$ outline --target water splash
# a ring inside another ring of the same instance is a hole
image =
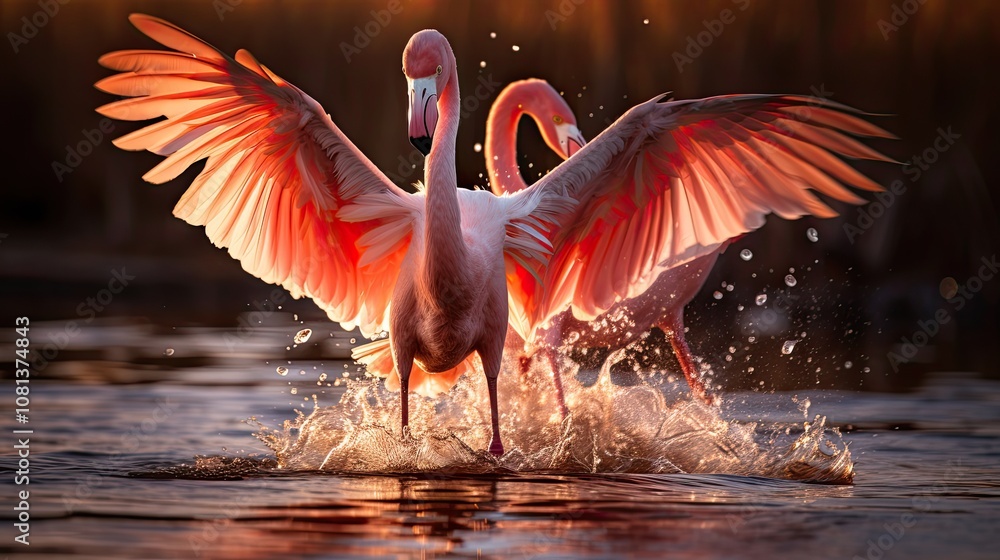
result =
[[[303,344],[309,340],[312,334],[312,330],[308,328],[304,328],[296,333],[292,341],[296,344]]]
[[[813,422],[771,428],[725,419],[718,410],[691,398],[686,388],[657,371],[631,387],[613,384],[606,366],[594,384],[585,387],[570,369],[562,378],[571,415],[561,419],[551,386],[551,373],[536,362],[523,384],[517,374],[501,375],[501,430],[508,453],[498,459],[486,452],[491,433],[484,375],[465,375],[449,393],[434,399],[412,396],[410,402],[410,425],[405,436],[399,430],[399,394],[386,391],[378,379],[349,380],[339,405],[315,408],[274,430],[263,427],[257,435],[275,452],[282,469],[377,473],[423,472],[470,473],[527,472],[586,473],[719,473],[848,484],[854,479],[851,455],[836,429],[826,430],[824,417],[817,416]],[[505,372],[518,371],[508,363]]]
[[[786,340],[783,344],[781,350],[782,354],[787,355],[793,352],[798,340],[793,339],[791,340]]]

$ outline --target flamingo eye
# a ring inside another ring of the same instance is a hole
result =
[[[562,124],[564,120],[560,115],[554,115],[552,119],[555,124]]]
[[[436,75],[441,75],[443,69],[441,65],[438,65],[436,69]]]

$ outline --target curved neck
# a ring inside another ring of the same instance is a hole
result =
[[[432,296],[441,301],[453,297],[453,287],[456,279],[466,275],[466,247],[462,236],[461,213],[458,201],[455,155],[460,113],[460,101],[457,73],[454,69],[437,102],[440,117],[431,150],[426,159],[425,172],[426,197],[425,230],[425,257],[424,278]]]
[[[485,154],[487,169],[492,191],[497,194],[517,192],[526,188],[527,184],[520,174],[516,155],[517,129],[521,116],[527,112],[523,108],[523,103],[517,95],[501,95],[492,105],[487,122]]]

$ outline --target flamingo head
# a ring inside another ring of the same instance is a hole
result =
[[[587,143],[578,127],[574,113],[560,94],[546,80],[530,79],[511,84],[508,88],[512,89],[517,97],[519,107],[536,121],[547,145],[564,159],[568,159]]]
[[[454,75],[455,65],[454,55],[446,38],[436,30],[422,30],[411,37],[403,53],[403,71],[407,79],[409,100],[408,121],[408,130],[410,141],[425,157],[430,153],[439,115],[437,103],[439,96]]]

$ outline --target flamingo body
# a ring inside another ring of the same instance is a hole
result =
[[[528,367],[528,360],[537,350],[546,354],[553,367],[553,376],[562,411],[566,412],[560,375],[553,354],[556,350],[569,344],[576,348],[607,348],[613,352],[622,349],[635,342],[653,327],[660,327],[671,343],[678,361],[693,393],[703,400],[713,401],[705,387],[685,339],[683,317],[684,307],[696,297],[723,248],[682,265],[661,271],[649,289],[635,297],[616,303],[606,312],[592,321],[583,321],[575,318],[570,310],[563,311],[551,319],[548,325],[539,329],[532,341],[522,341],[518,336],[508,336],[508,350],[522,354],[522,368]],[[586,143],[578,128],[574,113],[554,88],[543,80],[529,79],[511,83],[499,94],[488,115],[485,158],[493,192],[497,194],[518,192],[528,187],[519,170],[516,157],[517,128],[523,114],[530,116],[539,128],[548,146],[566,160]]]

